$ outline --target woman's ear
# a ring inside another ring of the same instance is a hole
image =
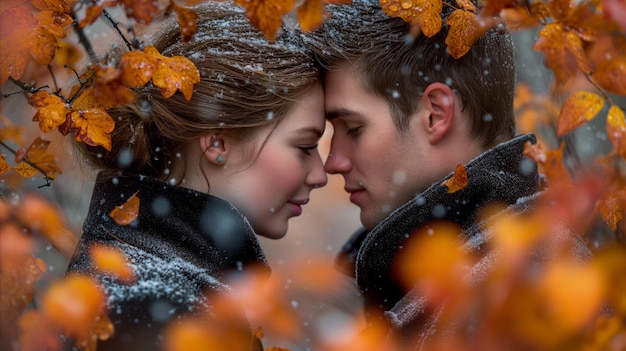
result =
[[[226,154],[227,154],[224,141],[224,137],[220,133],[216,132],[217,133],[206,134],[200,137],[200,146],[203,154],[205,158],[207,158],[210,163],[218,165],[223,165],[226,160]]]
[[[455,119],[455,96],[451,88],[445,84],[437,82],[429,85],[425,90],[421,100],[422,108],[428,110],[427,120],[424,121],[429,138],[430,144],[436,144],[451,130]]]

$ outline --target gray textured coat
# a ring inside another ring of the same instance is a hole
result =
[[[163,327],[183,316],[201,314],[200,310],[211,309],[211,296],[228,292],[232,288],[225,283],[224,279],[233,275],[247,272],[250,267],[261,268],[262,276],[269,276],[269,268],[254,232],[247,220],[231,204],[218,198],[182,187],[169,185],[158,180],[146,177],[119,175],[111,177],[100,174],[96,182],[89,211],[83,227],[84,231],[73,258],[69,264],[68,273],[81,272],[89,274],[101,282],[108,296],[109,317],[115,325],[115,333],[112,339],[99,343],[98,350],[157,350],[161,342]],[[110,276],[97,273],[94,269],[89,253],[89,247],[95,244],[116,247],[124,253],[137,278],[132,284],[125,284]],[[135,221],[125,226],[118,225],[109,216],[110,211],[123,203],[137,191],[140,202],[139,215]],[[237,326],[248,339],[252,340],[248,323],[241,310],[233,309],[233,315],[241,314],[241,325]]]
[[[448,195],[446,187],[441,186],[442,182],[450,178],[452,174],[436,183],[396,210],[370,231],[361,230],[356,232],[344,246],[337,259],[338,266],[346,273],[354,276],[365,300],[367,318],[383,317],[389,325],[391,334],[408,336],[418,341],[414,348],[421,349],[434,332],[442,306],[427,306],[428,302],[416,289],[408,290],[394,279],[396,259],[408,240],[417,234],[417,230],[433,222],[442,220],[457,223],[462,229],[461,245],[468,251],[477,253],[480,258],[474,266],[469,268],[466,279],[470,284],[479,284],[496,262],[498,253],[486,248],[489,241],[489,233],[483,232],[476,216],[485,205],[497,203],[507,206],[507,213],[524,213],[533,208],[537,197],[541,195],[543,188],[542,178],[537,171],[536,164],[523,156],[524,142],[536,143],[535,135],[522,135],[487,151],[465,165],[469,182],[467,187]],[[567,236],[576,243],[573,255],[584,260],[591,255],[581,239],[564,229],[559,235]],[[545,256],[551,253],[546,248],[540,255]]]

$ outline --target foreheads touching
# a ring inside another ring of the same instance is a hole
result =
[[[449,55],[445,43],[447,29],[445,25],[439,33],[431,37],[420,35],[415,38],[407,35],[411,26],[399,18],[390,18],[381,9],[377,0],[356,0],[350,5],[329,6],[330,18],[318,31],[305,36],[305,41],[315,52],[321,64],[330,71],[349,62],[354,70],[360,74],[364,89],[386,100],[389,105],[395,125],[401,130],[407,127],[411,115],[419,107],[419,98],[430,84],[437,82],[448,85],[460,100],[464,114],[468,119],[472,135],[486,148],[491,147],[512,137],[515,132],[513,112],[514,80],[514,66],[512,40],[504,28],[493,28],[478,39],[470,51],[458,60]],[[442,16],[444,20],[453,7],[445,5]]]

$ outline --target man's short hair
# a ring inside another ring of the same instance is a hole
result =
[[[515,136],[515,126],[513,106],[515,75],[513,43],[510,35],[503,24],[492,28],[479,38],[468,53],[456,60],[447,51],[445,40],[449,27],[444,24],[440,32],[430,38],[422,34],[415,38],[409,35],[410,24],[399,18],[391,18],[382,11],[378,0],[354,0],[351,5],[328,5],[329,18],[319,30],[304,36],[305,40],[314,51],[319,62],[327,71],[347,63],[360,74],[361,83],[366,90],[385,99],[389,105],[396,129],[403,130],[407,128],[410,116],[418,109],[420,97],[428,85],[435,82],[447,83],[461,99],[463,111],[469,119],[472,136],[479,140],[484,148],[492,147]],[[454,9],[459,7],[454,0],[444,2],[442,14],[443,23]]]

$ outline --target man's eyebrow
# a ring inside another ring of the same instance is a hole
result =
[[[348,109],[344,108],[339,108],[326,112],[325,115],[327,120],[331,120],[337,118],[355,116],[361,116],[361,114],[360,113],[353,110]]]

